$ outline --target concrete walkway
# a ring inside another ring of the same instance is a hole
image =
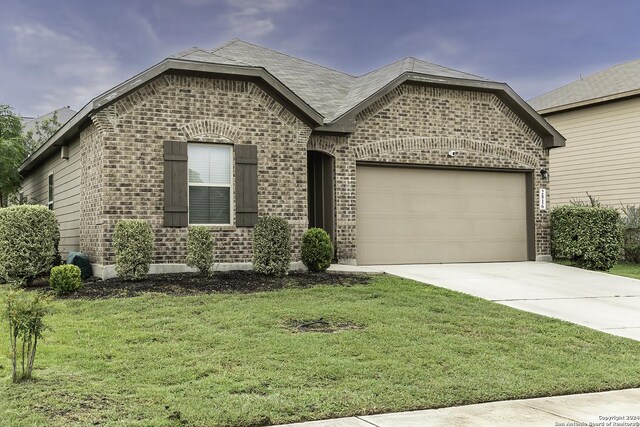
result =
[[[519,309],[564,320],[616,335],[640,340],[640,280],[633,279],[544,262],[514,262],[510,263],[445,264],[369,266],[372,271],[380,271],[466,293]]]
[[[429,410],[344,418],[287,425],[291,427],[407,427],[440,426],[454,427],[473,426],[501,427],[506,426],[529,426],[554,427],[574,425],[579,426],[640,426],[640,388],[627,390],[521,400],[505,401]]]

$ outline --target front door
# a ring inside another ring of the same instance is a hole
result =
[[[308,151],[308,206],[309,228],[316,227],[324,229],[330,236],[335,245],[334,220],[334,161],[333,157],[324,153],[316,151]]]

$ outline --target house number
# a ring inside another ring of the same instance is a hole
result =
[[[546,189],[540,189],[539,196],[539,209],[543,211],[546,211],[547,202],[547,198]]]

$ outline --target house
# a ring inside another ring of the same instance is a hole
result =
[[[588,194],[598,199],[602,204],[617,207],[640,204],[640,114],[640,59],[611,67],[534,98],[528,102],[554,127],[567,139],[566,147],[550,152],[550,192],[554,205],[567,204],[573,201],[586,201]]]
[[[310,226],[322,227],[333,237],[338,262],[356,264],[467,262],[549,259],[549,234],[546,204],[548,150],[565,145],[563,137],[505,84],[409,57],[358,77],[235,39],[214,50],[192,48],[162,61],[92,100],[20,167],[26,193],[45,188],[49,190],[38,199],[56,211],[61,224],[61,252],[79,249],[90,256],[97,276],[114,276],[114,255],[111,237],[116,223],[123,218],[141,218],[151,223],[156,236],[153,272],[185,271],[186,229],[191,224],[208,224],[215,238],[216,268],[248,268],[252,255],[252,227],[260,215],[278,215],[287,219],[292,228],[293,260],[299,260],[301,234]]]
[[[67,106],[68,107],[62,107],[50,112],[40,116],[36,117],[22,117],[23,127],[23,133],[31,132],[35,131],[38,124],[46,120],[51,120],[55,116],[60,124],[66,123],[69,120],[78,112],[71,109]]]

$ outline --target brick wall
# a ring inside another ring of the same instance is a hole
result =
[[[300,236],[307,227],[306,145],[311,129],[254,83],[169,75],[165,75],[100,111],[92,118],[102,143],[101,151],[95,147],[96,138],[84,138],[87,166],[83,168],[83,207],[93,212],[84,212],[85,223],[83,227],[84,249],[96,263],[110,265],[115,261],[110,239],[116,223],[123,218],[145,219],[151,224],[156,236],[154,263],[184,263],[186,254],[186,228],[168,228],[163,226],[163,140],[180,140],[218,142],[222,140],[238,144],[254,144],[258,146],[259,215],[271,214],[284,216],[293,229],[294,259],[298,261]],[[252,260],[252,228],[211,227],[216,243],[216,262],[246,262]],[[101,210],[93,207],[95,203],[101,205],[102,226],[93,216]],[[101,162],[102,183],[87,184],[99,175]]]
[[[309,149],[320,150],[335,156],[336,216],[336,236],[338,257],[342,259],[356,259],[356,189],[355,170],[357,161],[368,161],[470,167],[503,168],[533,170],[535,195],[541,187],[547,188],[548,183],[541,181],[538,171],[542,168],[548,168],[548,150],[542,148],[542,139],[532,131],[493,94],[472,92],[406,84],[400,86],[356,116],[356,132],[347,137],[312,135],[308,144]],[[548,213],[539,210],[535,203],[536,255],[550,255]],[[453,149],[460,151],[457,157],[448,157],[447,152]]]
[[[356,259],[356,162],[370,161],[533,170],[535,191],[548,183],[540,181],[539,168],[548,168],[548,150],[542,149],[542,141],[494,95],[405,84],[397,88],[356,116],[356,132],[348,136],[311,134],[311,129],[254,83],[182,76],[164,75],[97,113],[91,118],[94,124],[83,131],[81,137],[82,160],[81,235],[82,249],[98,264],[113,264],[114,256],[111,246],[111,235],[118,220],[125,218],[141,218],[149,221],[156,235],[155,263],[185,263],[186,228],[163,228],[163,140],[228,141],[238,144],[256,144],[258,148],[259,215],[274,214],[286,217],[293,229],[294,260],[299,260],[299,239],[308,225],[307,212],[306,162],[308,149],[323,151],[335,157],[336,211],[335,215],[337,254],[340,260]],[[251,228],[212,227],[216,242],[216,262],[247,262],[251,260]],[[536,255],[549,255],[548,215],[535,209]],[[451,149],[457,149],[461,155],[451,158],[446,154]]]

